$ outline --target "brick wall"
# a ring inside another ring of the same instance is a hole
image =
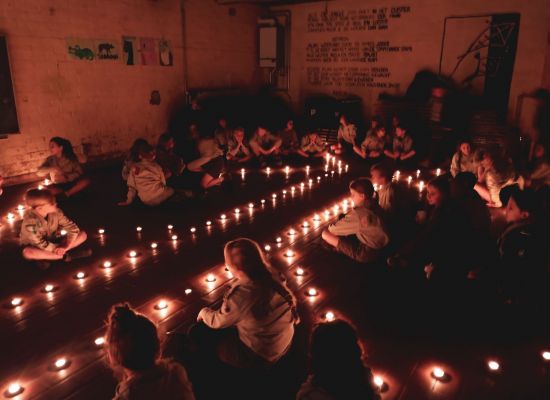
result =
[[[172,106],[184,96],[186,72],[189,87],[234,87],[250,85],[256,80],[256,19],[259,14],[259,7],[247,5],[235,6],[236,16],[229,16],[229,7],[217,5],[214,0],[167,0],[1,0],[0,5],[0,28],[7,37],[16,102],[21,134],[0,140],[0,173],[16,182],[25,174],[32,173],[48,153],[48,141],[53,135],[66,137],[71,140],[80,153],[84,147],[89,150],[88,159],[111,158],[124,153],[136,137],[144,137],[153,140],[166,129]],[[90,62],[70,59],[67,53],[66,38],[119,39],[123,36],[166,38],[171,42],[174,63],[173,67],[129,65],[113,61],[96,61]],[[159,90],[162,103],[158,106],[149,105],[150,95],[152,90]],[[187,39],[187,70],[184,66],[183,25]],[[182,21],[181,4],[185,6],[185,21]]]

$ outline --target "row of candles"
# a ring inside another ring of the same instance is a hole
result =
[[[446,371],[440,366],[433,366],[430,371],[430,377],[438,382],[444,383],[449,382],[451,378],[450,373]],[[11,382],[4,393],[6,398],[12,398],[22,393],[26,389],[18,382]],[[64,370],[70,367],[71,361],[64,357],[56,359],[49,367],[48,369],[55,372]],[[373,378],[373,383],[381,393],[387,391],[389,387],[383,376],[376,374]],[[487,361],[487,367],[489,371],[495,373],[501,370],[500,362],[496,359],[491,359]],[[154,305],[154,309],[158,311],[163,311],[167,310],[169,306],[169,302],[165,299],[161,299]],[[334,311],[328,310],[321,315],[321,319],[328,322],[334,321],[337,317]],[[307,297],[312,298],[319,296],[319,290],[313,287],[309,287],[305,293]],[[206,283],[211,284],[217,281],[215,274],[210,273],[205,276]],[[299,278],[303,277],[307,272],[302,268],[298,266],[295,270],[294,275]],[[94,339],[94,345],[101,348],[106,340],[101,336]],[[546,362],[550,362],[550,351],[545,350],[541,354],[542,359]],[[317,227],[322,220],[319,214],[314,214],[312,220]],[[299,234],[295,229],[291,228],[285,233],[292,238]],[[284,256],[290,258],[296,255],[290,248],[284,252]],[[308,220],[304,220],[301,225],[302,229],[307,229],[311,226]],[[352,203],[344,200],[341,206],[345,211]],[[338,214],[340,206],[336,204],[332,207],[334,216]],[[326,222],[330,219],[330,212],[327,208],[324,212]],[[138,252],[132,251],[127,255],[134,258],[139,256]],[[278,246],[283,242],[282,236],[278,236],[275,240]],[[44,291],[50,291],[54,290],[53,285],[47,285]],[[226,266],[227,275],[230,280],[233,276]],[[106,261],[103,266],[107,268],[111,267],[111,263]],[[265,245],[265,249],[268,253],[271,249],[271,245]],[[193,291],[190,289],[186,289],[184,294],[188,295]],[[83,278],[83,275],[79,277],[77,272],[76,278]]]

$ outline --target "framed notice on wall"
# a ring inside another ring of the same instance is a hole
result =
[[[16,109],[10,66],[7,48],[6,36],[0,36],[0,135],[16,133],[19,133],[19,128]]]

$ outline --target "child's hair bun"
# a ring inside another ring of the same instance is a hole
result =
[[[128,303],[127,303],[116,306],[114,309],[114,313],[113,316],[119,324],[126,324],[131,323],[137,319],[137,315],[130,307]]]

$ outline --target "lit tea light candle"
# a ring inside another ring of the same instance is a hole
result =
[[[319,215],[317,214],[315,214],[313,218],[314,221],[319,222],[321,219]]]
[[[17,206],[17,210],[19,211],[23,211],[25,208],[26,207],[22,204],[20,204]]]
[[[43,292],[49,293],[53,291],[55,287],[51,284],[47,284],[48,285],[45,285],[43,290],[45,291]]]
[[[212,274],[208,274],[206,278],[206,281],[210,283],[214,282],[216,281],[216,277]]]
[[[62,236],[66,236],[68,232],[66,230],[62,229],[60,232],[61,237]]]
[[[191,233],[195,233],[196,232],[196,228],[195,227],[191,227],[190,230]]]
[[[192,289],[188,288],[187,289],[186,288],[184,292],[187,296],[188,295],[192,293]]]
[[[418,188],[420,193],[421,192],[424,190],[424,185],[425,187],[424,181],[420,181],[419,184]]]
[[[241,168],[241,174],[245,174],[245,168]]]
[[[282,239],[281,237],[277,237],[276,240],[277,243],[281,243]]]
[[[176,235],[172,235],[171,238],[173,241],[177,241],[178,240],[178,236]]]
[[[106,268],[107,269],[112,267],[112,263],[109,261],[105,261],[103,264],[103,268]]]
[[[295,275],[298,276],[304,276],[305,272],[304,269],[300,268],[297,268],[295,272]]]
[[[335,214],[339,211],[339,207],[337,204],[333,206],[333,210]]]
[[[44,179],[43,184],[46,186],[50,185],[51,181],[48,179]]]
[[[285,168],[285,173],[288,174],[289,174],[290,168],[291,167],[287,166]]]
[[[261,199],[261,204],[265,204],[265,199]]]
[[[288,235],[290,236],[294,236],[296,233],[297,232],[293,229],[291,229],[288,231]]]
[[[417,169],[416,174],[416,176],[418,179],[421,173],[420,169]]]
[[[310,167],[308,164],[306,167],[306,173],[308,173],[309,175]]]
[[[329,210],[325,210],[324,213],[325,217],[328,217],[330,215],[330,211]]]
[[[167,308],[168,306],[168,304],[166,300],[160,300],[155,306],[154,308],[157,310],[162,310]]]
[[[285,254],[286,257],[294,257],[295,253],[291,250],[290,249],[286,251]]]
[[[316,180],[317,178],[317,182],[320,182],[321,178],[320,176],[317,176]]]
[[[267,166],[266,171],[267,176],[269,176],[271,172],[271,170],[269,166],[268,168]]]
[[[86,273],[81,271],[79,272],[75,275],[75,277],[76,279],[81,280],[85,278],[86,277]]]
[[[432,371],[432,375],[435,379],[440,380],[442,380],[446,375],[445,371],[442,368],[438,367],[434,367]]]
[[[307,228],[309,227],[309,224],[305,219],[302,224],[302,227]]]
[[[328,172],[329,166],[329,164],[326,164],[324,167],[324,171],[327,172]]]
[[[15,298],[12,298],[10,303],[12,307],[17,307],[23,304],[23,302],[22,298],[17,297],[13,297]]]
[[[400,171],[398,170],[396,171],[394,177],[395,175],[395,180],[399,181],[400,177]]]
[[[300,185],[301,188],[303,189],[305,185],[305,183],[303,182],[301,182]]]
[[[229,279],[232,279],[234,276],[231,271],[227,271],[227,275]]]
[[[332,311],[328,311],[325,313],[325,317],[326,321],[331,322],[335,320],[335,315]]]
[[[345,172],[348,172],[349,166],[347,163],[345,166]]]
[[[237,207],[234,211],[235,214],[239,214],[240,213],[240,209],[238,208]]]
[[[436,176],[440,176],[441,172],[441,170],[442,169],[438,168],[436,170]]]
[[[407,181],[408,185],[410,186],[410,185],[412,181],[412,176],[408,176]]]
[[[99,347],[104,345],[105,341],[105,338],[103,337],[98,337],[94,340],[94,344]]]
[[[152,242],[150,246],[151,246],[152,249],[156,249],[158,246],[159,245],[155,242]]]
[[[497,371],[500,369],[500,365],[497,361],[493,360],[489,360],[491,361],[488,361],[487,365],[490,371]]]
[[[7,218],[8,220],[12,220],[16,217],[15,216],[14,214],[10,212],[10,213],[7,214]]]
[[[295,186],[292,186],[291,188],[291,192],[294,193],[296,189]]]
[[[58,358],[54,363],[54,368],[57,370],[62,370],[68,367],[69,365],[68,360],[65,358]]]
[[[169,224],[168,226],[167,224],[167,229],[170,230],[171,230],[175,227],[173,225]]]
[[[137,252],[133,250],[129,252],[128,255],[131,258],[136,258],[137,256]]]
[[[382,377],[378,375],[376,375],[375,377],[374,375],[373,381],[374,385],[381,391],[383,388],[385,383]]]
[[[310,288],[309,290],[308,288],[307,294],[308,296],[313,297],[318,296],[318,291],[314,288]]]
[[[270,251],[271,250],[271,246],[269,245],[265,245],[264,248],[265,251]]]
[[[339,159],[337,165],[340,167],[342,165],[342,161],[340,160]]]
[[[142,228],[143,227],[140,226],[136,227],[136,231],[139,232],[143,231],[142,230]]]
[[[101,228],[99,230],[98,228],[98,232],[101,236],[102,235],[105,233],[105,229]]]
[[[4,395],[9,398],[14,397],[22,393],[23,393],[24,389],[20,384],[16,383],[11,383],[8,387]]]
[[[550,351],[544,351],[541,353],[542,359],[546,361],[550,361]]]
[[[277,194],[273,193],[272,196],[273,199],[276,199],[277,198]]]
[[[254,207],[254,203],[250,202],[248,205],[249,210],[250,209],[253,209]]]
[[[333,176],[335,172],[334,170],[331,170],[331,176]]]
[[[220,219],[223,221],[225,221],[227,217],[226,216],[225,214],[221,214]]]
[[[312,178],[311,180],[310,178],[308,182],[310,186],[311,186],[313,182]]]
[[[209,219],[207,222],[206,220],[206,226],[209,227],[213,224],[212,223]]]
[[[39,184],[37,188],[39,190],[43,190],[43,185]]]
[[[287,191],[285,190],[282,191],[283,195],[286,195]]]

